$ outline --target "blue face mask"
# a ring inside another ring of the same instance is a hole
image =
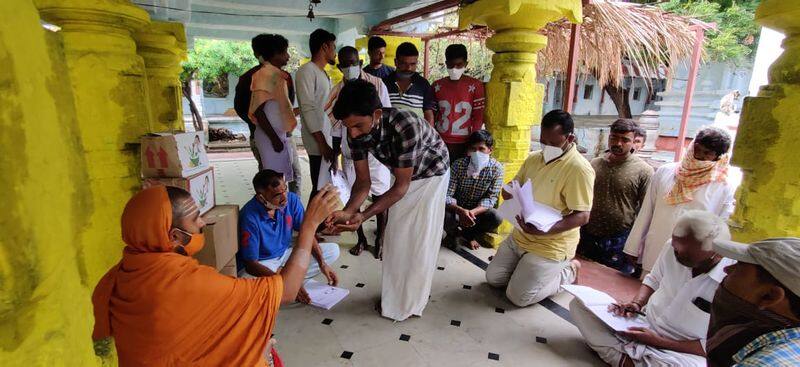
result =
[[[372,127],[369,132],[353,138],[350,140],[360,145],[372,146],[374,143],[375,139],[373,135],[374,130],[375,132],[376,125],[374,120],[373,119]]]
[[[407,79],[411,78],[414,74],[414,72],[405,72],[397,71],[396,74],[398,79]]]

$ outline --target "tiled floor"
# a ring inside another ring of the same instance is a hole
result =
[[[572,296],[562,293],[531,307],[519,309],[505,300],[502,292],[491,288],[485,283],[484,272],[478,265],[485,264],[494,253],[491,249],[453,251],[443,248],[439,254],[437,270],[434,277],[430,302],[421,318],[414,318],[398,323],[382,318],[373,308],[380,295],[381,264],[366,252],[357,258],[344,251],[334,266],[339,276],[341,286],[350,289],[350,295],[330,311],[297,304],[282,307],[275,332],[277,349],[287,366],[600,366],[605,365],[584,344],[578,331],[568,320],[567,306]],[[252,195],[250,180],[257,170],[253,159],[237,159],[227,155],[224,160],[212,161],[216,171],[218,203],[244,204]],[[596,264],[589,264],[582,276],[593,278],[583,284],[597,285],[617,284],[611,293],[630,294],[638,284]],[[355,236],[344,235],[337,240],[345,251],[355,243]],[[375,226],[373,218],[365,227],[371,244]]]

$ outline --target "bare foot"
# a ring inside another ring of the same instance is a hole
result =
[[[359,241],[356,245],[349,250],[350,255],[359,256],[362,252],[367,246],[366,242],[363,242]]]
[[[480,244],[475,240],[470,240],[468,244],[468,247],[472,250],[476,250],[480,248]]]
[[[375,259],[382,259],[382,254],[383,242],[382,238],[376,238],[375,242],[375,246],[372,248],[373,250],[372,252]]]
[[[578,278],[581,267],[582,266],[579,260],[575,259],[574,259],[570,261],[570,267],[572,268],[574,276],[574,281],[573,279],[572,283],[578,283]]]

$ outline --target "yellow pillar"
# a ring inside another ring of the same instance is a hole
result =
[[[184,130],[181,98],[182,94],[179,76],[182,70],[181,63],[186,57],[186,38],[183,24],[174,22],[153,21],[151,25],[135,34],[139,55],[144,59],[146,70],[152,123],[155,131],[163,131]]]
[[[0,362],[3,366],[99,366],[90,338],[93,323],[90,296],[80,258],[79,231],[86,223],[84,212],[88,210],[88,181],[70,84],[58,33],[44,30],[32,1],[0,1],[0,82],[0,201],[3,207],[0,223]]]
[[[418,66],[418,70],[422,71],[423,52],[424,54],[422,39],[410,37],[388,36],[381,35],[380,37],[385,40],[387,44],[385,56],[383,62],[386,65],[394,67],[395,65],[394,61],[395,59],[397,47],[402,43],[409,42],[416,46],[420,54]],[[356,39],[356,48],[359,50],[367,50],[368,44],[369,36]],[[367,56],[365,63],[369,63],[369,59]]]
[[[120,259],[122,245],[119,229],[119,219],[124,205],[134,191],[140,187],[140,162],[138,148],[139,137],[152,130],[151,125],[144,62],[137,52],[132,33],[150,23],[147,12],[122,0],[34,0],[42,19],[61,27],[66,65],[75,98],[75,108],[89,180],[87,186],[91,194],[82,198],[88,208],[82,213],[88,224],[82,229],[79,252],[85,265],[87,286],[93,287],[102,275]],[[56,158],[50,164],[60,164]]]
[[[459,9],[459,27],[465,28],[471,25],[485,25],[496,32],[485,44],[493,51],[493,69],[490,80],[486,86],[486,100],[485,125],[495,138],[494,157],[504,164],[506,182],[513,178],[529,153],[531,129],[541,121],[544,87],[536,82],[537,52],[546,46],[547,37],[537,32],[548,23],[565,17],[573,23],[582,21],[582,6],[580,0],[480,0]],[[511,230],[510,223],[504,223],[499,230],[500,234],[491,239],[496,246]]]
[[[733,164],[743,169],[744,179],[737,193],[737,207],[731,221],[734,238],[739,241],[752,241],[770,237],[800,236],[800,156],[796,152],[796,145],[800,138],[800,115],[796,112],[800,102],[800,3],[794,1],[766,0],[761,3],[756,12],[756,20],[762,25],[787,34],[783,44],[784,52],[772,65],[769,72],[769,84],[762,87],[757,96],[745,98],[733,154]]]

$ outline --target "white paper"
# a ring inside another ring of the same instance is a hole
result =
[[[338,190],[340,199],[343,205],[347,205],[351,194],[350,190],[350,185],[347,179],[344,177],[343,170],[339,170],[334,172],[332,170],[330,173],[331,182],[334,187]]]
[[[329,310],[347,296],[350,291],[344,288],[336,287],[311,279],[305,282],[304,287],[308,294],[311,301],[310,304],[314,306],[327,310]]]
[[[577,285],[563,285],[562,288],[566,291],[572,294],[582,303],[600,320],[613,330],[618,331],[626,331],[631,327],[640,327],[649,328],[650,326],[646,319],[640,315],[629,318],[616,315],[608,311],[608,306],[617,302],[614,298],[603,292],[589,287]]]
[[[502,217],[512,223],[517,229],[519,227],[515,218],[518,215],[522,216],[526,223],[532,224],[541,231],[546,232],[550,230],[554,224],[563,219],[561,213],[552,207],[536,202],[534,198],[532,185],[530,180],[527,180],[524,185],[520,187],[518,181],[513,181],[502,188],[512,196],[512,198],[504,201],[498,209]]]

